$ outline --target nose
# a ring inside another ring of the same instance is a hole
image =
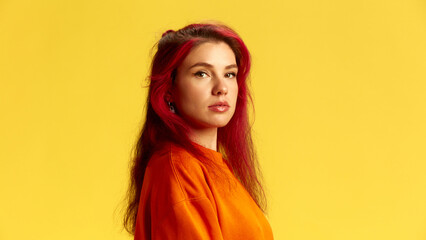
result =
[[[213,95],[226,95],[228,92],[228,88],[224,79],[220,78],[216,78],[215,84],[212,90]]]

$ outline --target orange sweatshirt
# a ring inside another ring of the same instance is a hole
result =
[[[217,162],[229,178],[230,185],[219,181],[208,171],[207,167],[185,150],[169,142],[161,150],[156,152],[149,161],[146,171],[142,188],[135,230],[135,240],[146,240],[150,239],[157,240],[164,239],[185,240],[200,239],[227,240],[268,240],[273,239],[272,230],[266,218],[249,194],[228,168],[220,153],[197,144],[194,144],[213,161]]]

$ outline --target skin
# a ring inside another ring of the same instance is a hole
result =
[[[174,86],[172,90],[172,101],[177,109],[177,113],[181,116],[188,122],[191,129],[191,140],[203,146],[211,149],[217,151],[217,129],[227,125],[235,111],[238,93],[237,74],[238,70],[235,55],[229,45],[223,42],[207,42],[194,47],[178,68]],[[224,102],[228,102],[229,108],[226,112],[217,112],[212,110],[210,106],[214,105],[218,102]]]

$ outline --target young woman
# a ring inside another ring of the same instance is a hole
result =
[[[131,180],[128,193],[128,204],[124,222],[125,227],[137,239],[257,239],[273,239],[271,228],[263,213],[265,204],[263,190],[258,177],[259,173],[251,136],[251,132],[248,117],[248,104],[251,99],[247,83],[250,67],[250,54],[240,37],[231,28],[218,24],[193,24],[176,31],[170,30],[164,33],[158,44],[158,49],[152,61],[146,119],[137,144],[131,170]]]

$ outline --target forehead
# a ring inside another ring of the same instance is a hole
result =
[[[183,61],[180,67],[189,67],[196,63],[201,62],[205,62],[218,67],[227,66],[232,64],[236,64],[236,59],[235,55],[233,51],[229,46],[229,45],[223,42],[205,42],[193,48]]]

